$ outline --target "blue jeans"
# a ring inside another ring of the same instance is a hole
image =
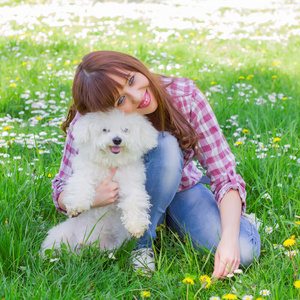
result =
[[[137,241],[137,249],[151,246],[156,237],[156,227],[160,225],[166,217],[166,225],[175,230],[179,235],[184,236],[188,235],[195,247],[204,248],[215,251],[220,239],[222,232],[220,214],[215,198],[209,189],[204,184],[200,183],[184,191],[176,193],[181,180],[183,164],[183,156],[176,139],[166,131],[163,137],[160,133],[158,147],[148,152],[144,158],[146,169],[146,189],[151,198],[151,206],[150,216],[151,224],[145,234]],[[247,266],[252,263],[254,259],[259,257],[260,251],[260,237],[254,225],[242,217],[241,219],[239,239],[240,243],[240,250],[241,264]]]

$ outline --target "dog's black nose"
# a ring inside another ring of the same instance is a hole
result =
[[[112,139],[113,143],[116,145],[120,145],[122,141],[123,140],[119,137],[116,137]]]

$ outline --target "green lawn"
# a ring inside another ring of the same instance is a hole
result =
[[[273,4],[269,1],[261,1],[261,8],[244,4],[244,7],[218,6],[213,10],[207,1],[203,1],[203,9],[197,18],[200,5],[196,5],[194,10],[182,1],[177,5],[152,4],[131,1],[125,3],[100,2],[76,1],[71,5],[39,4],[39,1],[0,1],[0,184],[0,299],[143,299],[150,295],[150,299],[219,299],[228,294],[236,295],[237,299],[300,299],[299,290],[293,285],[299,280],[300,180],[300,127],[299,123],[300,75],[300,5],[295,1],[280,0]],[[128,53],[141,59],[155,73],[192,78],[209,99],[238,163],[238,171],[247,183],[247,212],[256,214],[261,222],[262,253],[260,259],[241,273],[201,289],[200,276],[205,275],[211,276],[213,269],[213,255],[194,250],[187,239],[179,240],[176,234],[161,227],[155,246],[157,270],[151,279],[134,274],[130,266],[130,253],[135,243],[131,240],[114,254],[115,260],[95,248],[86,248],[77,256],[64,251],[58,259],[40,258],[39,249],[48,229],[66,218],[54,209],[51,194],[51,181],[59,168],[65,138],[60,128],[70,104],[72,79],[77,66],[83,56],[93,50],[113,50]],[[293,239],[296,243],[289,248],[282,245],[286,239]],[[181,282],[188,277],[194,279],[194,285]],[[104,16],[104,12],[110,8],[111,14]],[[190,18],[186,12],[190,8]]]

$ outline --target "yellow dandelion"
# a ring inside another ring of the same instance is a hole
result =
[[[65,62],[64,65],[67,65],[65,66],[69,65],[69,62]]]
[[[275,67],[278,67],[281,63],[281,61],[276,61],[272,63]]]
[[[7,131],[13,128],[9,126],[7,126],[3,128],[3,131]]]
[[[246,77],[242,76],[239,76],[238,79],[244,79]]]
[[[199,279],[201,283],[201,285],[204,285],[206,289],[207,288],[211,285],[211,280],[209,276],[205,275],[202,276],[201,275]]]
[[[214,81],[209,83],[212,85],[215,85],[217,83]]]
[[[287,100],[288,98],[287,97],[283,97],[282,100]]]
[[[277,137],[273,139],[273,143],[275,143],[282,140],[280,139],[282,138]]]
[[[77,64],[78,62],[79,61],[75,60],[74,59],[73,64]]]
[[[274,75],[273,74],[272,79],[276,79],[277,77],[278,76]]]
[[[49,64],[46,66],[51,67],[52,67],[52,64]]]
[[[186,277],[182,282],[186,284],[189,284],[194,285],[194,280],[191,278],[190,277]]]
[[[249,134],[250,132],[251,131],[247,129],[243,129],[242,132],[244,134]]]
[[[23,61],[22,66],[24,66],[28,63],[26,62],[24,62]]]
[[[261,53],[264,53],[262,54],[266,53],[266,50],[262,49],[264,50],[261,50]]]
[[[294,222],[298,225],[300,225],[300,221],[296,221]]]
[[[11,87],[16,87],[16,84],[14,83],[12,83],[8,86]]]
[[[250,80],[255,76],[251,74],[249,75],[248,75],[246,79],[249,80]]]
[[[300,280],[296,281],[294,283],[295,288],[299,289],[300,287]]]
[[[234,143],[236,144],[234,145],[242,145],[244,143],[240,141],[238,141]]]
[[[40,121],[41,119],[42,121],[42,118],[38,116],[35,118]]]
[[[265,68],[262,68],[261,71],[264,72],[265,70]]]
[[[198,77],[194,77],[193,80],[198,80]]]
[[[144,291],[140,293],[141,297],[147,298],[151,296],[151,293],[148,291]]]
[[[232,294],[227,294],[223,296],[222,299],[238,299],[236,295]]]
[[[295,240],[290,238],[291,239],[287,239],[283,242],[283,246],[287,247],[291,247],[292,246],[296,243]]]
[[[183,37],[181,36],[179,36],[178,39],[178,41],[181,41],[179,42],[183,41]]]

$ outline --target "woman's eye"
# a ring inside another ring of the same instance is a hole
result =
[[[117,104],[118,106],[121,105],[125,98],[123,95],[122,97],[120,97]]]
[[[132,76],[129,81],[129,85],[133,85],[132,84],[134,80],[134,76]]]

